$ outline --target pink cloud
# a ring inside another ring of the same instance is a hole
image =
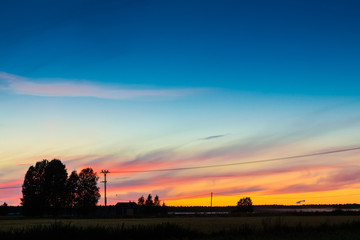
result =
[[[296,172],[306,172],[309,170],[305,167],[301,168],[267,169],[249,172],[227,173],[219,173],[221,174],[214,173],[202,174],[186,176],[165,174],[152,176],[147,175],[143,178],[127,179],[129,178],[122,179],[118,182],[114,181],[108,186],[108,189],[115,194],[123,192],[140,192],[146,189],[171,189],[182,186],[184,187],[189,186],[189,189],[195,182],[207,181],[209,182],[218,179],[230,179],[236,182],[244,182],[242,178],[251,178],[272,175],[284,174]],[[271,188],[265,184],[256,186],[239,188],[235,186],[216,186],[218,196],[219,195],[232,195],[247,192],[264,191]],[[187,193],[181,194],[181,196],[187,195],[187,196],[201,193],[204,189],[203,188],[200,192],[195,190]],[[327,167],[319,166],[312,169],[314,171],[323,169],[327,169]],[[167,196],[167,199],[173,199],[177,197],[172,194]],[[111,181],[111,174],[108,179]],[[246,183],[251,184],[251,181]],[[123,198],[127,196],[126,193]]]
[[[112,171],[108,176],[108,186],[109,196],[113,196],[126,192],[121,198],[133,200],[132,196],[137,195],[132,193],[141,193],[145,194],[154,189],[163,193],[162,198],[171,199],[178,197],[170,190],[180,186],[182,187],[178,189],[189,189],[189,192],[180,195],[187,196],[215,190],[211,189],[193,189],[192,186],[198,182],[206,182],[210,183],[219,179],[230,181],[235,184],[225,186],[215,185],[216,192],[226,195],[237,194],[245,190],[242,188],[238,188],[235,183],[242,182],[249,186],[253,186],[247,189],[267,194],[278,194],[295,193],[314,192],[334,190],[344,188],[348,188],[359,182],[360,171],[359,167],[333,166],[323,162],[295,162],[283,164],[266,165],[262,168],[243,170],[245,169],[223,168],[227,172],[219,171],[186,171],[186,175],[181,171],[141,173],[123,172],[124,171],[143,171],[155,169],[170,168],[174,168],[186,166],[196,166],[200,162],[209,160],[205,157],[197,159],[196,156],[189,157],[184,160],[178,158],[170,151],[158,151],[136,157],[131,160],[114,155],[86,155],[68,156],[59,158],[67,165],[69,174],[74,167],[79,170],[85,167],[91,167],[96,171],[101,178],[104,177],[100,174],[101,169],[108,169]],[[271,186],[266,181],[262,181],[263,177],[272,177],[276,180],[277,177],[293,173],[310,179],[315,184],[304,183],[284,182],[283,185]],[[58,157],[54,156],[35,156],[33,164],[37,161],[46,158],[50,160]],[[18,200],[21,196],[21,189],[16,191],[14,188],[13,193],[17,195]],[[17,184],[21,185],[22,181],[14,181],[13,185]],[[9,189],[6,196],[11,197]],[[169,160],[169,156],[174,156],[174,159]],[[252,184],[253,178],[257,185]],[[99,183],[100,188],[104,186]],[[168,189],[167,193],[164,189]]]
[[[174,98],[197,93],[205,89],[195,88],[171,89],[159,89],[151,88],[147,89],[141,88],[134,88],[115,86],[113,88],[100,86],[92,83],[85,83],[85,81],[72,81],[61,79],[47,79],[47,83],[39,83],[30,79],[3,72],[0,75],[0,81],[5,82],[6,87],[2,87],[2,89],[10,90],[16,94],[53,97],[90,97],[121,100],[124,99],[153,98]]]
[[[359,185],[360,175],[360,167],[345,167],[345,168],[333,170],[326,173],[326,176],[320,178],[312,184],[292,184],[281,188],[270,190],[267,194],[283,194],[302,193],[317,192],[330,191],[342,189],[348,189],[355,188]]]
[[[9,188],[13,188],[21,186],[23,182],[22,180],[14,180],[16,181],[12,181],[2,182],[0,188],[2,189]]]
[[[21,191],[22,189],[21,188],[23,181],[17,180],[16,181],[12,181],[2,182],[0,186],[0,193],[1,191],[0,200],[0,204],[1,206],[2,202],[5,202],[10,205],[19,205],[20,203]]]
[[[334,186],[345,186],[359,183],[360,181],[360,167],[356,166],[349,166],[341,169],[337,169],[333,171],[329,172],[327,176],[319,179],[316,184],[328,184]]]

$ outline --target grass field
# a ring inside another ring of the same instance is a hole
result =
[[[38,239],[44,239],[48,238],[57,239],[64,239],[63,234],[68,233],[66,236],[87,236],[87,239],[95,239],[103,235],[110,237],[116,236],[117,239],[232,239],[317,239],[360,239],[360,216],[283,216],[279,217],[189,217],[122,219],[36,219],[16,218],[8,217],[0,219],[0,239],[23,239],[29,239],[33,235]]]
[[[83,227],[94,227],[98,226],[105,227],[115,227],[119,226],[130,227],[138,225],[148,226],[166,223],[175,224],[185,228],[188,228],[202,232],[213,232],[241,227],[241,226],[246,225],[257,230],[261,230],[264,225],[269,226],[281,225],[296,226],[300,224],[303,226],[314,226],[314,227],[325,224],[333,225],[337,225],[356,221],[360,222],[360,216],[278,216],[274,217],[187,217],[153,218],[141,218],[119,219],[50,219],[42,218],[38,219],[16,218],[10,217],[0,218],[0,231],[7,231],[11,229],[27,228],[41,225],[44,226],[56,223],[70,224],[74,226]]]

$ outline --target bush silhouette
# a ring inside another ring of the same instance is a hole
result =
[[[238,201],[235,212],[253,212],[253,206],[252,201],[250,197],[243,197],[245,198],[242,198]]]

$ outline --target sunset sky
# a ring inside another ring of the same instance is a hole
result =
[[[61,159],[69,171],[90,167],[97,171],[102,182],[101,169],[108,169],[108,204],[114,204],[120,201],[136,201],[141,195],[156,194],[169,205],[210,205],[210,192],[214,193],[213,205],[234,205],[241,197],[250,196],[255,204],[295,204],[300,200],[306,200],[305,204],[360,203],[360,150],[308,157],[208,168],[189,169],[178,171],[147,171],[152,170],[196,167],[222,164],[241,163],[360,147],[360,2],[356,0],[328,1],[319,0],[291,1],[180,0],[168,1],[121,0],[29,1],[0,1],[0,204],[19,205],[21,196],[21,186],[27,169],[42,159]],[[103,197],[103,185],[99,183],[101,193]],[[102,196],[98,204],[105,204]]]

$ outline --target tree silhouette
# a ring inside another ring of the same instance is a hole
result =
[[[23,198],[21,198],[21,204],[23,207],[24,214],[29,216],[40,215],[44,214],[44,208],[46,200],[45,201],[44,182],[44,176],[45,170],[49,162],[46,160],[38,162],[33,166],[29,167],[29,168],[25,175],[24,182],[22,186],[22,190]]]
[[[92,168],[86,168],[81,171],[78,176],[77,195],[76,201],[75,202],[75,206],[81,208],[88,209],[95,206],[100,198],[99,187],[97,187],[97,182],[99,178]]]
[[[65,166],[59,159],[54,159],[48,163],[45,169],[44,176],[44,189],[45,205],[52,213],[56,215],[60,209],[64,209],[66,206],[66,200],[65,196],[67,195],[66,190],[66,183],[68,174]]]
[[[0,216],[3,216],[8,214],[8,208],[9,208],[7,203],[5,202],[4,201],[3,205],[0,206]]]
[[[164,216],[167,215],[167,207],[164,201],[163,202],[163,203],[160,209],[161,216],[162,215]]]
[[[236,207],[236,211],[239,212],[253,212],[253,206],[252,201],[250,197],[243,197],[245,198],[241,198],[238,202]]]
[[[66,200],[66,205],[68,208],[72,208],[76,206],[77,204],[76,202],[78,198],[78,187],[79,177],[76,171],[73,171],[68,178],[66,184],[66,193],[67,191]]]
[[[147,207],[151,207],[154,206],[154,203],[152,199],[152,195],[150,194],[149,194],[145,202],[145,206]]]
[[[144,196],[141,196],[138,200],[138,205],[140,206],[144,206],[145,205],[145,201]]]
[[[71,208],[75,207],[84,209],[94,207],[100,198],[99,189],[97,185],[98,178],[95,172],[90,168],[83,169],[79,175],[74,170],[68,178],[66,167],[60,160],[55,159],[51,161],[45,160],[38,162],[33,166],[29,167],[28,171],[26,172],[22,189],[23,196],[21,199],[21,203],[23,207],[24,214],[30,216],[48,214],[53,214],[55,215],[67,208]]]
[[[154,199],[154,205],[155,207],[159,207],[161,204],[161,200],[160,202],[159,198],[157,194]]]
[[[150,193],[145,201],[144,196],[141,196],[138,200],[139,209],[141,213],[145,215],[151,216],[158,215],[156,216],[162,215],[166,215],[167,213],[167,208],[164,202],[162,206],[161,203],[160,199],[158,195],[155,196],[154,201],[151,194]]]

